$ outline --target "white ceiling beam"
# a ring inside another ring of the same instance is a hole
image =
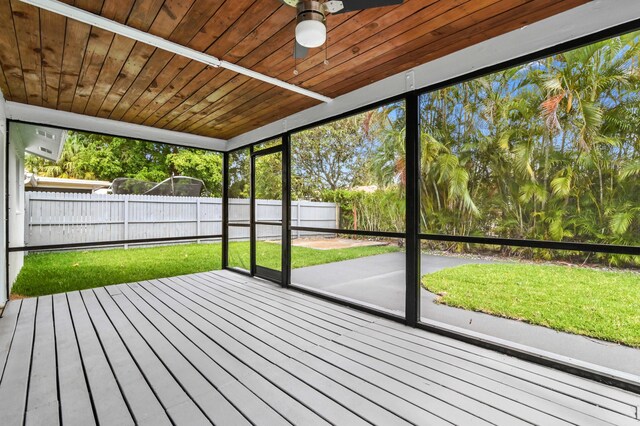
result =
[[[75,130],[79,130],[94,133],[104,134],[154,142],[162,142],[176,145],[222,151],[226,149],[226,140],[173,131],[147,126],[68,112],[8,101],[5,104],[8,119]]]
[[[326,96],[266,75],[220,59],[215,57],[168,40],[83,10],[56,0],[20,0],[23,2],[67,17],[123,36],[155,47],[202,63],[209,66],[220,67],[273,85],[326,103],[333,101]]]
[[[547,48],[636,19],[640,16],[640,0],[595,0],[583,5],[532,24],[521,29],[510,32],[464,49],[353,91],[334,99],[331,103],[318,105],[230,139],[228,145],[229,151],[258,141],[276,136],[286,131],[308,125],[416,89],[420,89],[497,64]],[[413,82],[413,88],[407,81]]]

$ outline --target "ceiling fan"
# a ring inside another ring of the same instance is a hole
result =
[[[305,0],[281,0],[282,3],[297,9],[297,24],[295,30],[296,42],[294,48],[294,58],[298,59],[306,57],[309,48],[314,48],[322,46],[326,41],[326,18],[328,14],[337,14],[385,6],[402,4],[404,0],[353,0],[331,1]]]

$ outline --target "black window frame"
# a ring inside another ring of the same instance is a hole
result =
[[[406,220],[404,233],[359,231],[345,229],[302,227],[292,226],[289,217],[283,217],[286,237],[283,241],[285,253],[283,265],[283,286],[343,305],[411,326],[433,332],[530,361],[635,392],[640,394],[640,384],[623,378],[581,367],[558,358],[550,358],[537,351],[531,351],[493,339],[487,339],[473,333],[420,320],[420,243],[424,240],[469,243],[590,252],[613,254],[640,255],[640,246],[630,246],[541,240],[432,234],[420,232],[420,193],[418,184],[420,176],[420,147],[419,96],[511,68],[628,33],[640,30],[640,18],[625,23],[489,66],[419,89],[394,96],[359,107],[352,110],[297,127],[255,142],[243,145],[225,153],[225,159],[229,153],[281,137],[283,147],[283,165],[285,177],[284,185],[287,208],[283,197],[283,211],[289,211],[291,204],[291,136],[296,133],[368,111],[395,102],[404,101],[406,110],[406,127],[405,146],[407,175],[406,198]],[[291,230],[328,232],[377,237],[404,238],[406,243],[406,295],[405,316],[401,317],[351,301],[291,285]],[[227,202],[224,186],[223,191],[223,207]],[[227,224],[223,218],[223,236]],[[228,166],[228,159],[222,163]],[[223,242],[223,254],[226,253]]]

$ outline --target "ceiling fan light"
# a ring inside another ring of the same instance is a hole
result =
[[[295,31],[296,40],[300,45],[309,48],[315,48],[323,45],[326,40],[326,28],[323,22],[315,20],[304,20],[297,23]]]

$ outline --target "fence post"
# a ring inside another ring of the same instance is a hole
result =
[[[196,235],[200,236],[201,234],[201,202],[200,197],[196,198]],[[202,242],[199,238],[197,241],[198,244]]]
[[[302,212],[301,206],[301,202],[299,199],[297,202],[296,200],[297,206],[297,217],[296,222],[298,227],[302,226],[301,225],[301,210]],[[296,233],[296,238],[300,238],[300,235],[301,231],[297,230]]]
[[[124,203],[123,215],[124,217],[124,240],[128,240],[129,238],[129,207],[128,203],[129,199],[125,194]],[[128,244],[125,244],[123,248],[128,249]]]
[[[25,191],[24,211],[25,213],[24,240],[24,244],[26,247],[29,243],[29,233],[31,227],[30,212],[30,192]]]

